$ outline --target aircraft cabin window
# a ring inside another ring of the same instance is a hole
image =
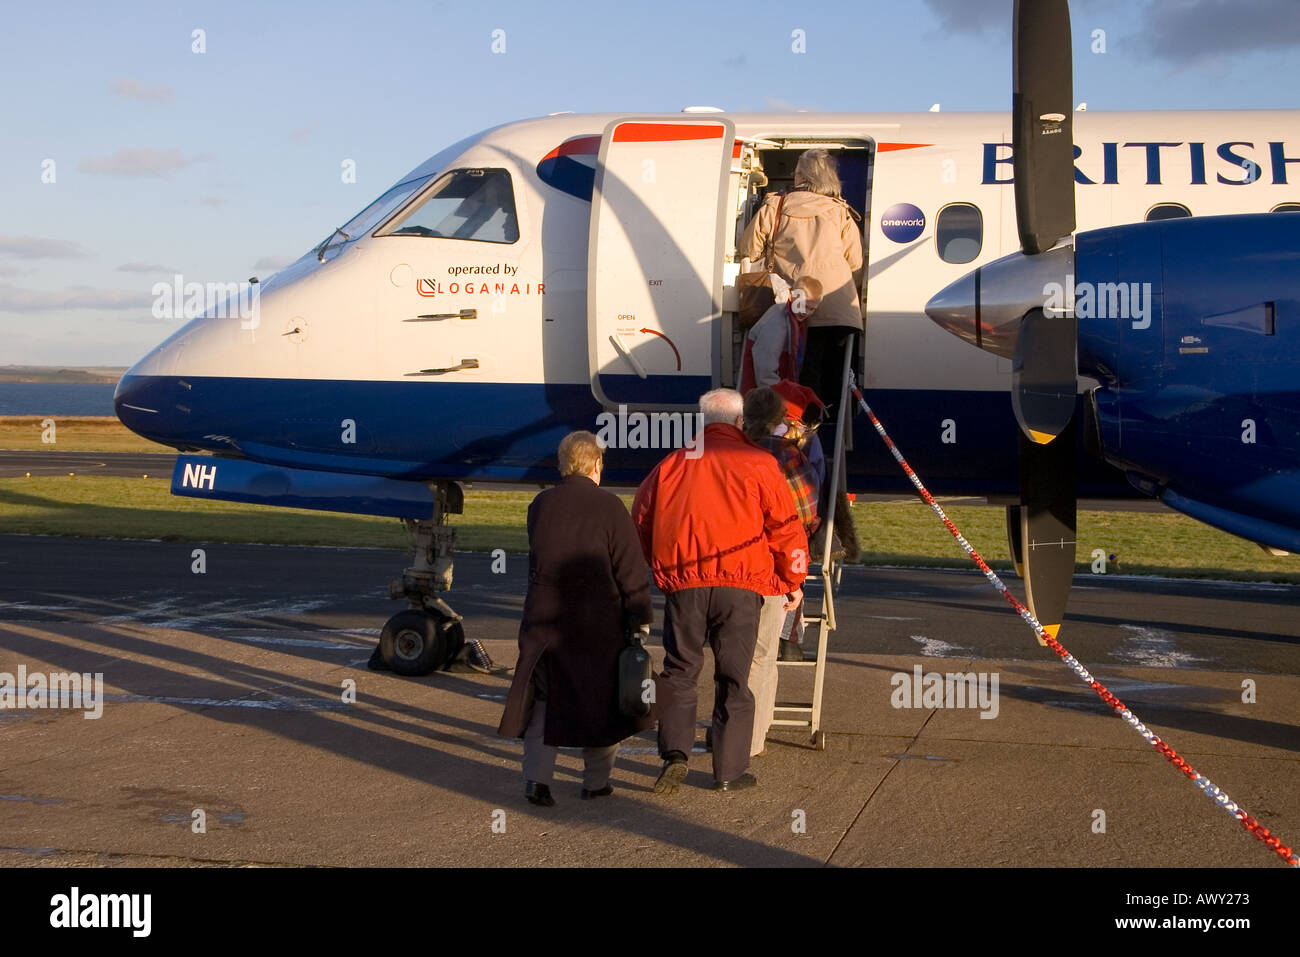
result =
[[[1193,215],[1188,207],[1180,204],[1157,204],[1150,209],[1146,215],[1145,220],[1149,222],[1191,217]]]
[[[512,243],[518,240],[519,233],[510,173],[501,169],[461,169],[449,172],[436,182],[430,191],[416,207],[383,231],[382,235],[431,237],[502,243]]]
[[[1284,203],[1275,207],[1270,211],[1275,212],[1300,212],[1300,203]]]
[[[977,258],[982,248],[983,228],[982,215],[978,207],[965,203],[957,203],[946,206],[939,212],[936,225],[936,243],[939,254],[943,261],[954,264],[970,263]]]

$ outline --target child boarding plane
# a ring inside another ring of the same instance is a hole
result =
[[[130,368],[115,392],[116,414],[133,431],[159,443],[216,456],[180,457],[172,486],[177,494],[402,517],[416,535],[416,561],[391,590],[412,604],[385,628],[384,661],[402,674],[427,672],[465,643],[458,617],[438,594],[450,586],[453,535],[445,520],[461,506],[460,482],[554,482],[558,441],[608,411],[693,411],[699,394],[738,379],[737,241],[765,192],[790,188],[797,156],[815,146],[834,153],[846,199],[863,223],[861,383],[874,408],[933,492],[1015,498],[1022,490],[1020,355],[1005,325],[1048,298],[1044,271],[1000,271],[996,260],[1023,257],[1017,213],[1023,147],[1010,114],[734,114],[693,106],[676,115],[560,114],[505,124],[455,143],[423,162],[294,263],[258,285],[257,314],[198,317]],[[1300,550],[1300,218],[1273,214],[1300,211],[1300,111],[1087,113],[1068,104],[1062,109],[1080,232],[1078,262],[1057,276],[1067,293],[1076,281],[1080,364],[1065,419],[1078,418],[1079,463],[1065,475],[1073,529],[1073,495],[1132,495],[1134,485],[1214,524],[1277,549]],[[862,418],[854,421],[845,464],[849,491],[903,491],[907,481]],[[614,448],[606,452],[606,483],[635,484],[666,452],[661,448]],[[1014,509],[1008,522],[1013,551],[1023,566],[1027,550]],[[1090,279],[1100,288],[1086,310],[1081,289]],[[1175,232],[1180,222],[1208,229]]]

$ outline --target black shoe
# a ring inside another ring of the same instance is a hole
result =
[[[589,800],[606,796],[610,796],[613,792],[612,784],[608,784],[600,789],[590,790],[584,787],[581,791],[581,800]]]
[[[685,755],[678,751],[672,751],[667,754],[659,776],[654,785],[653,789],[655,794],[673,794],[688,774],[688,763]]]
[[[746,772],[739,777],[729,781],[715,781],[713,789],[717,791],[729,791],[742,790],[755,786],[757,782],[755,777],[752,773]]]
[[[525,787],[525,797],[532,804],[547,807],[554,806],[556,802],[551,794],[549,786],[528,780]]]
[[[779,642],[778,661],[804,661],[805,659],[803,652],[799,643],[791,640],[781,639]]]

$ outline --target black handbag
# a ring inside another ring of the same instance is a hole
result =
[[[619,706],[621,713],[629,717],[644,717],[650,713],[653,699],[652,657],[643,645],[643,633],[638,630],[627,632],[627,645],[620,653],[618,659],[618,690]]]

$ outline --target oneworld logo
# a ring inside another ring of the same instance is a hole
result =
[[[898,203],[886,209],[881,218],[881,230],[888,239],[897,243],[910,243],[921,236],[926,224],[925,215],[921,209],[909,203]]]

